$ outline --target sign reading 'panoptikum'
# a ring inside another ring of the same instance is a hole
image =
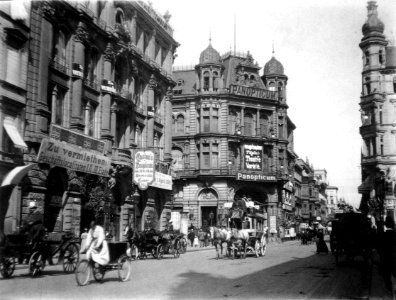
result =
[[[253,87],[242,86],[238,85],[230,85],[229,90],[229,94],[239,95],[258,98],[265,99],[277,100],[278,96],[276,91],[272,91]]]
[[[266,182],[269,181],[276,181],[276,177],[272,175],[253,174],[247,173],[238,172],[236,176],[237,180],[254,181]]]
[[[108,177],[111,164],[111,160],[107,157],[93,152],[88,151],[66,143],[52,139],[46,138],[42,140],[40,149],[38,155],[38,163],[46,163],[80,172],[98,175],[104,177]]]

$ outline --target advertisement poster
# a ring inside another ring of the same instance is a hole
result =
[[[246,170],[257,171],[261,171],[262,169],[262,155],[263,147],[258,145],[244,145],[244,158],[245,168]]]
[[[155,167],[155,160],[153,151],[139,151],[135,153],[134,163],[133,182],[138,185],[140,190],[146,190],[150,184],[154,181]]]
[[[97,175],[105,177],[109,177],[109,172],[111,165],[111,160],[107,157],[92,151],[89,151],[67,143],[52,139],[44,138],[41,143],[40,149],[38,155],[38,162],[58,166],[64,168],[70,169],[75,171]]]

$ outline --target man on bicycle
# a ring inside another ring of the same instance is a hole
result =
[[[90,229],[87,236],[86,247],[82,253],[86,253],[88,259],[92,258],[95,262],[103,266],[108,264],[110,259],[109,254],[108,246],[105,237],[105,232],[103,228],[97,224],[96,220],[92,220],[90,224]]]

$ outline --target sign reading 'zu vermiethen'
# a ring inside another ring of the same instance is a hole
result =
[[[150,184],[154,181],[155,163],[155,159],[153,151],[139,151],[135,153],[134,163],[133,182],[138,185],[141,190],[146,190]]]
[[[76,171],[107,177],[109,176],[109,172],[111,165],[111,160],[107,157],[94,152],[88,151],[66,143],[52,139],[44,138],[41,143],[40,149],[38,155],[38,162],[42,163],[46,163],[69,169]]]

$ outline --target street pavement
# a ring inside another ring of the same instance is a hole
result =
[[[102,283],[92,282],[87,286],[81,287],[77,286],[74,275],[63,273],[60,266],[50,266],[45,268],[42,277],[32,279],[27,274],[27,266],[18,266],[13,278],[0,280],[0,299],[150,299],[206,299],[217,298],[240,299],[392,299],[392,294],[385,291],[376,262],[369,269],[358,257],[352,262],[348,262],[341,256],[339,266],[336,266],[334,256],[330,254],[316,254],[316,245],[301,245],[299,241],[290,241],[279,244],[275,243],[268,245],[266,255],[258,258],[250,256],[245,259],[235,259],[225,258],[217,260],[214,248],[189,248],[187,254],[182,254],[178,260],[167,254],[162,261],[151,258],[132,262],[132,276],[130,281],[120,283],[116,271],[107,272]]]

